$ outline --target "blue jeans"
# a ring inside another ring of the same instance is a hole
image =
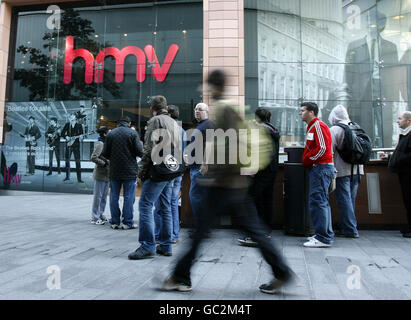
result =
[[[351,182],[351,176],[340,177],[336,179],[336,193],[337,201],[340,211],[340,215],[341,219],[340,224],[341,231],[343,234],[354,235],[358,235],[357,227],[357,223],[355,215],[355,203],[358,187],[361,177],[360,175],[353,175],[353,178]]]
[[[194,218],[194,224],[198,226],[199,218],[199,214],[201,206],[203,203],[203,199],[205,191],[205,188],[198,183],[198,179],[200,179],[203,177],[200,172],[200,167],[193,167],[191,168],[190,169],[190,187],[189,196],[192,209]]]
[[[331,209],[329,203],[329,195],[328,191],[334,174],[334,166],[331,164],[325,164],[323,165],[317,165],[309,170],[310,187],[309,198],[309,209],[311,218],[315,231],[315,238],[320,241],[326,244],[332,244],[334,233],[332,227]]]
[[[111,224],[120,225],[120,216],[121,214],[119,206],[119,199],[121,187],[123,186],[123,194],[124,198],[123,209],[123,216],[122,223],[131,227],[134,223],[133,216],[133,207],[135,202],[136,194],[136,179],[130,180],[110,180],[110,187],[111,189],[110,194],[110,198]]]
[[[172,225],[172,241],[178,240],[179,236],[180,223],[179,218],[179,195],[181,187],[182,181],[182,176],[176,178],[172,180],[171,203]],[[155,211],[154,215],[155,225],[155,238],[158,242],[161,228],[161,215],[159,212],[160,205],[158,199],[155,205]]]
[[[158,207],[157,206],[158,212],[161,218],[161,227],[159,235],[160,249],[165,252],[172,253],[172,227],[171,204],[171,195],[173,180],[168,181],[155,182],[148,178],[143,184],[139,202],[139,241],[143,250],[154,253],[156,249],[155,238],[155,225],[153,211],[153,206],[157,201]]]

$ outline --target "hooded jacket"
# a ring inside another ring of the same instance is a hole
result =
[[[306,143],[304,151],[302,160],[303,166],[307,168],[311,168],[315,165],[322,164],[333,164],[333,158],[332,153],[331,140],[332,140],[330,131],[326,124],[316,117],[308,124],[307,131]]]
[[[337,171],[337,178],[347,176],[351,176],[351,171],[354,174],[360,173],[362,176],[364,173],[363,165],[355,165],[352,169],[352,164],[345,162],[341,157],[338,151],[340,149],[342,149],[344,140],[344,129],[336,125],[340,123],[347,125],[351,122],[347,111],[345,107],[341,105],[337,105],[337,106],[333,108],[329,116],[328,121],[332,126],[330,129],[332,137],[332,146],[334,158],[334,164]]]

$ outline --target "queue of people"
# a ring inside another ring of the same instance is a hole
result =
[[[143,145],[138,134],[127,117],[121,119],[117,128],[109,132],[105,126],[98,130],[100,137],[91,158],[96,165],[93,176],[95,180],[92,213],[92,223],[100,225],[108,221],[104,215],[107,195],[110,184],[110,224],[113,229],[139,229],[138,248],[127,256],[130,260],[153,259],[157,254],[169,257],[173,255],[172,245],[179,242],[179,214],[178,205],[183,173],[189,169],[191,182],[189,196],[193,212],[195,230],[191,236],[191,244],[188,249],[178,260],[162,286],[164,290],[190,291],[192,287],[190,271],[198,254],[201,242],[209,235],[214,217],[223,213],[231,213],[237,226],[244,231],[246,236],[237,240],[241,245],[259,248],[263,257],[272,269],[273,277],[271,281],[260,286],[262,292],[272,294],[295,279],[295,275],[275,246],[271,235],[270,221],[274,211],[273,188],[278,169],[280,131],[271,124],[271,114],[267,109],[257,108],[253,122],[247,122],[234,104],[224,98],[226,76],[221,70],[215,70],[209,74],[207,81],[215,113],[213,121],[209,119],[210,109],[206,103],[196,104],[194,111],[198,126],[188,135],[178,123],[179,113],[178,107],[168,104],[164,96],[153,96],[151,103],[152,118],[148,122]],[[370,142],[362,129],[351,121],[346,108],[338,104],[331,112],[329,118],[330,127],[318,117],[319,109],[315,102],[303,102],[300,107],[300,118],[307,124],[306,139],[302,162],[309,173],[309,210],[315,233],[302,246],[310,248],[328,248],[332,246],[335,236],[359,238],[355,213],[355,205],[358,186],[364,173],[363,165],[369,159]],[[397,121],[402,130],[399,143],[389,162],[389,170],[398,173],[408,217],[409,227],[403,232],[404,237],[411,237],[411,206],[409,198],[411,175],[411,112],[405,111]],[[334,233],[329,196],[335,180],[335,193],[340,213],[340,230]],[[139,202],[139,225],[134,223],[134,204],[137,180],[143,186]],[[121,186],[124,193],[124,206],[121,212],[118,203]],[[362,153],[355,149],[352,139],[356,139],[363,144]],[[234,140],[224,135],[222,140],[215,132],[234,133]],[[251,133],[251,138],[242,139],[241,132]],[[241,157],[243,146],[250,157]],[[253,139],[252,133],[258,134],[257,139]],[[137,157],[142,159],[137,166]],[[254,158],[256,149],[259,155]],[[234,148],[236,152],[232,158]]]

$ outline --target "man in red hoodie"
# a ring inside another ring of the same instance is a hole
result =
[[[309,193],[309,209],[311,218],[315,231],[315,235],[309,238],[304,244],[305,247],[321,248],[326,247],[330,247],[333,241],[334,235],[332,228],[331,209],[329,205],[329,195],[328,191],[334,175],[334,169],[332,151],[332,140],[331,133],[326,124],[317,117],[319,109],[316,103],[310,102],[305,102],[301,104],[300,113],[301,119],[308,124],[306,134],[306,143],[302,160],[304,167],[309,169],[310,190]]]

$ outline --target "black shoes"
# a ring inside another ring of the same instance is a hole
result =
[[[171,291],[173,290],[181,292],[188,292],[192,290],[192,288],[191,284],[187,284],[176,280],[172,277],[169,278],[163,282],[161,289],[167,291]]]
[[[128,259],[133,260],[138,260],[152,258],[155,256],[154,252],[149,252],[145,250],[140,247],[136,250],[128,255]]]
[[[254,241],[249,237],[244,237],[246,238],[240,238],[236,240],[238,241],[240,245],[250,247],[258,247],[258,243]]]
[[[172,256],[172,252],[168,252],[164,251],[158,246],[157,245],[156,252],[157,254],[165,256]]]
[[[259,288],[261,292],[269,294],[273,294],[278,293],[278,291],[282,288],[291,284],[294,282],[296,276],[292,271],[291,274],[284,279],[280,280],[281,279],[275,279],[268,283],[264,284],[262,284]]]
[[[52,174],[52,172],[48,172],[47,176],[53,175]]]
[[[354,238],[359,238],[359,235],[357,234],[345,234],[339,231],[336,231],[335,234],[336,237]]]
[[[403,237],[407,238],[411,238],[411,232],[407,232],[409,233],[403,233]]]

